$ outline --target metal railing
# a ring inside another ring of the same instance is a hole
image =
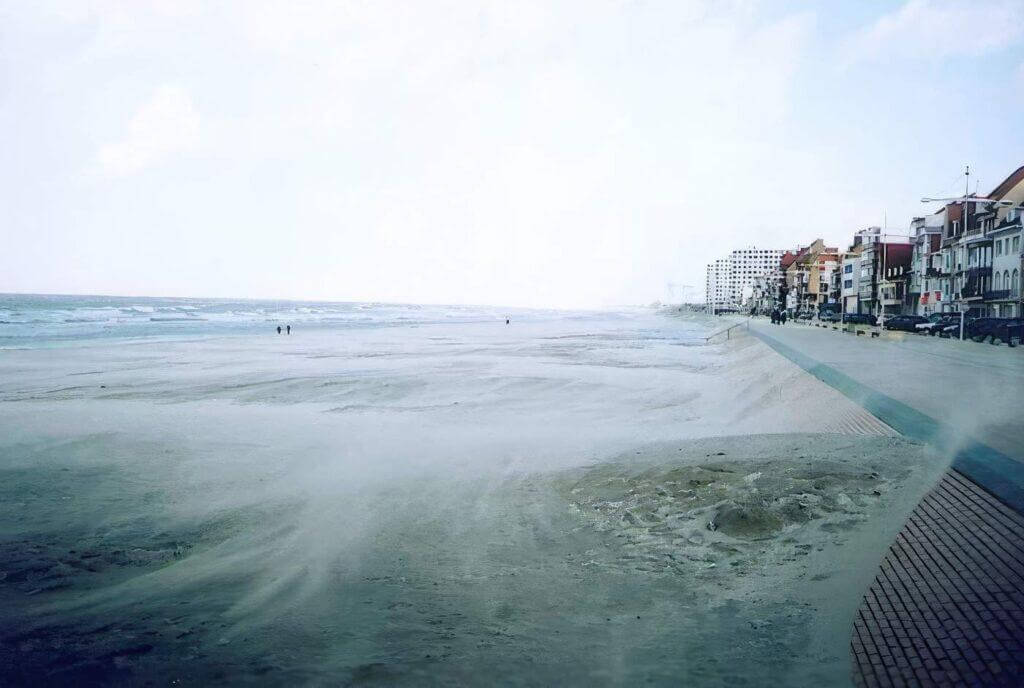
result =
[[[749,329],[749,318],[742,322],[733,324],[725,329],[714,333],[704,338],[705,342],[707,342],[713,338],[720,335],[725,334],[727,339],[730,339],[731,331],[736,328],[743,326]]]

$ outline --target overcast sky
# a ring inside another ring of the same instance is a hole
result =
[[[92,293],[595,307],[665,299],[668,284],[703,286],[705,263],[735,247],[785,248],[818,237],[844,245],[854,230],[883,222],[904,230],[924,195],[962,192],[962,164],[971,163],[984,194],[1024,161],[1024,3],[1019,0],[872,2],[645,1],[431,2],[61,2],[0,0],[0,292]]]

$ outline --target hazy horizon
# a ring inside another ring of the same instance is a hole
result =
[[[331,298],[319,299],[259,297],[231,295],[217,296],[186,294],[171,294],[161,295],[139,294],[40,292],[0,292],[0,297],[48,297],[124,299],[237,301],[297,303],[354,304],[372,304],[402,306],[444,306],[494,308],[507,308],[527,310],[574,311],[601,311],[617,308],[645,308],[654,305],[673,305],[673,303],[660,301],[656,299],[648,303],[616,303],[597,306],[564,307],[528,306],[503,303],[468,302],[454,303],[447,303],[420,301],[384,301],[368,299],[335,299]],[[678,301],[675,305],[692,302]],[[703,303],[699,300],[691,303]]]
[[[0,129],[6,154],[0,173],[0,292],[587,308],[701,300],[705,264],[737,247],[791,248],[819,237],[842,249],[856,230],[873,224],[905,229],[911,217],[931,211],[919,198],[963,193],[963,164],[972,165],[972,189],[986,193],[1023,162],[1024,132],[1009,115],[1024,106],[1024,4],[1010,0],[912,0],[882,4],[694,0],[678,3],[587,2],[465,3],[240,3],[212,6],[199,2],[0,2]]]

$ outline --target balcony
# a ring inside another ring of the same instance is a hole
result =
[[[992,270],[991,266],[981,267],[973,266],[960,271],[964,273],[967,280],[973,280],[982,277],[990,277],[992,273]]]
[[[966,284],[962,289],[961,294],[963,298],[967,300],[983,298],[987,291],[981,286],[977,284]]]
[[[991,290],[983,293],[983,298],[985,301],[1006,300],[1010,298],[1011,294],[1011,290],[1007,289],[1002,290]]]

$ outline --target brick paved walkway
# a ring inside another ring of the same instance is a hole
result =
[[[859,686],[945,685],[1024,685],[1024,516],[1007,507],[959,473],[951,470],[917,507],[887,553],[855,619],[851,644],[855,683]]]

